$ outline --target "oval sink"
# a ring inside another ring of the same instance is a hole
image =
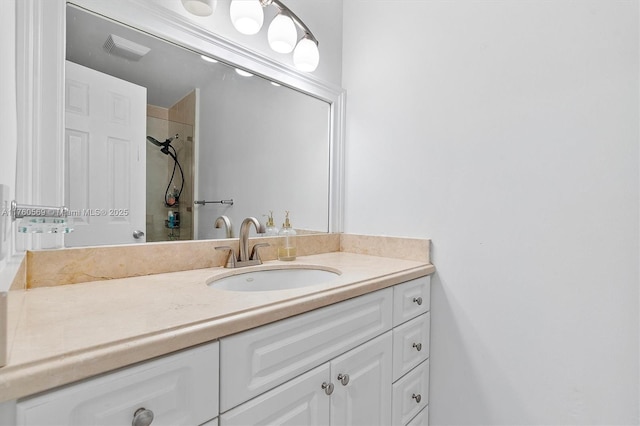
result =
[[[340,271],[329,269],[322,269],[317,267],[311,268],[306,267],[304,268],[286,268],[254,270],[237,272],[226,276],[216,277],[206,283],[210,286],[217,289],[233,291],[270,291],[292,289],[310,286],[330,281],[340,275]]]

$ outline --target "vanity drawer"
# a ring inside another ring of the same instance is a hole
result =
[[[409,426],[428,426],[428,412],[429,407],[427,406],[406,425]]]
[[[392,308],[393,288],[382,290],[312,311],[221,339],[220,353],[221,413],[226,411],[313,368],[358,345],[391,329],[392,323]]]
[[[426,360],[395,383],[393,385],[392,421],[393,425],[405,425],[428,405],[429,387],[429,360]]]
[[[144,408],[153,412],[153,425],[195,425],[204,423],[218,416],[218,342],[212,343],[130,367],[76,384],[17,401],[17,425],[130,425],[137,410]]]
[[[430,313],[427,312],[393,329],[393,381],[397,380],[416,366],[429,357],[430,321]]]
[[[394,326],[401,324],[419,315],[429,311],[430,303],[430,276],[425,276],[394,286],[394,311],[393,322]]]

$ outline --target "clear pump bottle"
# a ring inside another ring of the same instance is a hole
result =
[[[286,211],[286,216],[285,221],[278,235],[284,237],[282,246],[278,247],[278,259],[284,261],[291,261],[296,259],[297,251],[295,238],[296,232],[291,226],[289,218],[289,213],[290,212]]]
[[[265,228],[265,235],[268,236],[276,236],[280,233],[279,232],[278,228],[275,226],[273,217],[273,213],[271,210],[267,220]]]

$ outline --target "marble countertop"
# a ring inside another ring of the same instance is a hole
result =
[[[342,252],[331,252],[300,257],[286,265],[312,265],[338,269],[342,274],[329,282],[298,289],[256,292],[233,292],[209,287],[206,282],[230,270],[216,267],[51,287],[44,287],[10,292],[9,307],[10,334],[8,338],[9,352],[8,364],[0,369],[0,402],[26,396],[215,339],[433,273],[435,267],[431,263]],[[285,263],[272,260],[264,262],[265,266]],[[258,267],[242,268],[249,271]]]

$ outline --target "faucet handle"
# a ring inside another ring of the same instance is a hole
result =
[[[262,263],[261,259],[259,255],[258,248],[263,247],[267,247],[271,245],[268,243],[258,243],[253,246],[252,251],[250,258],[250,260],[257,260],[261,262],[259,263]]]
[[[227,259],[225,263],[225,267],[228,268],[235,268],[236,266],[236,256],[233,247],[229,246],[218,246],[214,248],[217,250],[223,250],[228,251],[228,254]]]

